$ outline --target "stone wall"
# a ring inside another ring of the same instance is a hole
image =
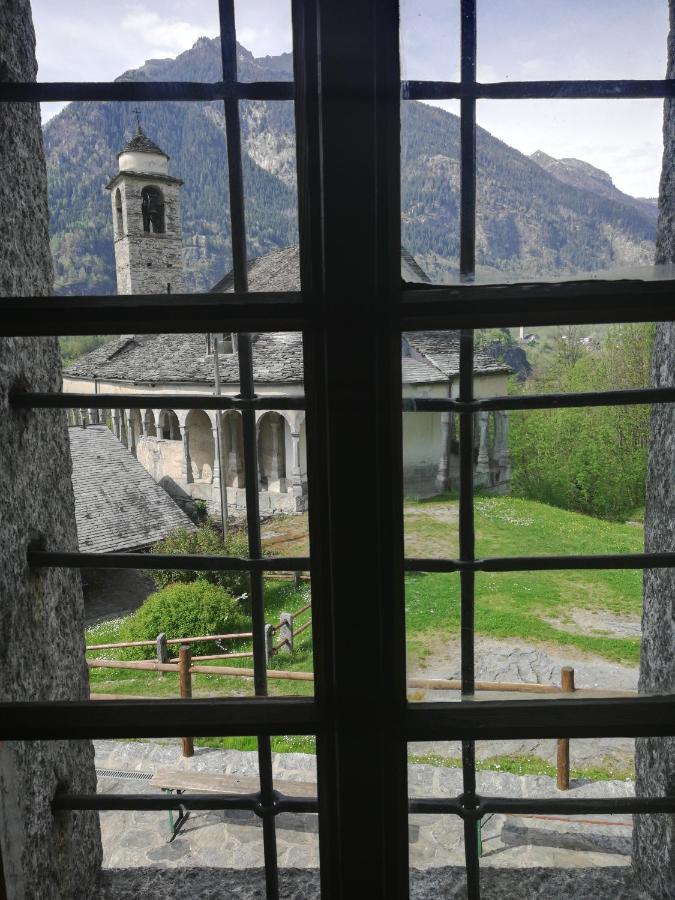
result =
[[[182,256],[182,243],[180,219],[180,184],[174,181],[123,175],[112,193],[112,215],[115,222],[115,198],[119,187],[124,213],[124,223],[126,231],[123,237],[115,240],[115,250],[118,294],[142,294],[165,293],[170,283],[172,293],[181,293],[183,289]],[[143,232],[141,191],[145,186],[154,186],[161,190],[165,205],[165,233],[159,234]]]
[[[644,588],[643,631],[639,688],[642,693],[675,693],[675,569],[660,569],[645,572]],[[675,405],[660,405],[652,409],[645,523],[645,549],[649,551],[672,550],[675,545]],[[634,836],[634,865],[648,895],[659,900],[675,896],[675,816],[636,816]],[[666,100],[664,115],[664,157],[660,191],[657,243],[657,263],[675,263],[675,101]],[[675,737],[640,739],[636,741],[637,793],[646,796],[675,795]],[[653,362],[654,382],[656,386],[675,386],[675,323],[659,323],[656,332]],[[669,43],[668,77],[675,78],[675,0],[670,0],[671,28]]]
[[[40,392],[60,389],[60,365],[57,339],[0,339],[0,516],[3,560],[0,569],[0,701],[84,699],[88,694],[83,635],[83,605],[79,572],[60,568],[29,573],[25,553],[30,542],[52,549],[77,550],[66,419],[62,411],[16,412],[8,405],[8,391],[17,384]],[[54,900],[86,898],[92,889],[100,867],[101,849],[97,815],[93,813],[51,814],[50,802],[58,787],[91,792],[96,786],[91,742],[53,742],[8,742],[0,745],[0,853],[8,900]],[[36,104],[0,104],[0,295],[24,296],[51,293],[52,271],[48,239],[47,189],[39,110]],[[0,6],[0,78],[4,80],[34,80],[36,73],[33,30],[29,0],[6,0]]]

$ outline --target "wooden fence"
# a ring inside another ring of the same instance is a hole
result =
[[[179,675],[180,698],[192,698],[192,674],[254,678],[254,669],[224,666],[194,665],[201,661],[252,656],[251,652],[204,656],[192,656],[191,644],[217,639],[252,638],[252,633],[240,633],[228,635],[208,636],[168,640],[162,634],[156,640],[90,645],[86,650],[158,645],[158,660],[129,661],[101,659],[87,659],[88,668],[108,668],[155,671],[162,675],[167,672]],[[475,692],[525,693],[530,695],[557,694],[584,696],[634,696],[636,691],[608,691],[600,689],[578,690],[575,686],[574,668],[562,667],[560,684],[512,682],[475,682]],[[293,614],[281,613],[279,626],[266,625],[265,631],[268,663],[272,654],[278,652],[292,652],[295,637],[311,626],[311,618],[299,628],[295,628],[295,619],[311,608],[310,603]],[[556,783],[559,790],[569,790],[570,771],[569,738],[559,738],[557,742],[556,769]],[[410,677],[407,682],[408,688],[453,691],[461,691],[461,680],[453,679]],[[267,673],[267,678],[281,680],[314,681],[314,673],[271,669]],[[171,662],[159,658],[160,648],[165,652],[168,644],[180,644],[179,656]],[[194,752],[193,738],[183,737],[182,742],[183,756],[192,756]],[[117,699],[117,696],[91,694],[92,699]],[[279,631],[281,639],[276,645],[272,643],[272,634]],[[135,699],[155,699],[145,697]]]

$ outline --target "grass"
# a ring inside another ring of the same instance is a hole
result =
[[[527,641],[549,642],[596,654],[612,661],[635,664],[639,661],[639,639],[611,637],[558,629],[549,620],[570,621],[573,609],[604,611],[620,616],[640,616],[642,600],[642,572],[635,570],[577,570],[539,572],[477,573],[475,627],[478,634],[502,639],[517,638]],[[478,556],[557,555],[640,552],[644,547],[641,527],[604,521],[530,501],[507,497],[477,497],[475,503],[476,551]],[[415,636],[414,644],[419,647],[421,634],[437,633],[439,628],[458,635],[460,620],[459,575],[453,574],[421,573],[408,576],[406,584],[406,617],[409,636]],[[408,506],[415,513],[406,520],[406,554],[423,557],[439,556],[438,547],[442,543],[448,548],[443,555],[452,557],[457,554],[458,531],[456,522],[438,520],[436,511],[448,509],[447,499]]]
[[[576,608],[615,615],[640,616],[643,573],[636,571],[577,571],[478,573],[476,579],[475,633],[505,640],[544,642],[594,654],[616,662],[638,664],[640,639],[613,637],[575,628],[572,613]],[[478,496],[474,502],[478,556],[621,553],[640,552],[644,542],[640,525],[611,523],[518,498]],[[459,638],[460,614],[459,578],[457,574],[411,573],[406,577],[406,617],[409,661],[414,665],[423,665],[440,639]],[[422,557],[457,556],[457,500],[451,497],[438,497],[428,501],[406,503],[405,535],[407,555]],[[89,670],[93,693],[124,695],[178,696],[177,676],[138,671],[97,669]],[[292,582],[269,577],[265,582],[266,622],[277,622],[282,611],[294,612],[309,600],[309,585],[296,589]],[[305,517],[289,517],[264,524],[278,553],[306,554]],[[253,679],[197,674],[193,676],[193,696],[252,696]],[[279,654],[273,658],[271,669],[312,671],[312,632],[310,628],[297,639],[293,655]],[[550,774],[551,767],[543,760],[504,757],[484,762],[518,774]],[[313,737],[274,736],[272,748],[280,752],[314,752]],[[269,680],[269,691],[274,696],[313,694],[313,682]],[[90,628],[86,634],[87,644],[119,641],[121,619]],[[255,750],[255,737],[197,739],[200,746]],[[574,777],[592,778],[625,777],[602,768],[575,773]],[[251,669],[252,659],[223,661],[219,664]],[[119,658],[124,654],[114,650],[90,652],[89,656]],[[551,623],[566,623],[566,631]]]
[[[476,769],[480,771],[504,772],[521,776],[526,775],[556,777],[556,766],[544,759],[536,756],[505,756],[501,755],[482,760],[476,760]],[[595,781],[618,780],[634,780],[635,772],[633,766],[621,766],[609,760],[603,765],[578,769],[570,768],[570,778],[574,780]],[[463,761],[459,758],[442,756],[434,754],[415,755],[411,754],[408,758],[408,763],[461,769]]]

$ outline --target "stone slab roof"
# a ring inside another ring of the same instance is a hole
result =
[[[140,152],[161,155],[168,159],[171,158],[149,138],[142,130],[139,124],[136,132],[123,149],[117,155],[118,157],[124,153],[129,152]]]
[[[188,383],[212,386],[214,382],[214,356],[207,354],[206,334],[193,334],[169,334],[128,336],[100,347],[77,360],[63,373],[69,377],[95,378],[125,381],[135,384]],[[255,335],[253,341],[253,371],[256,384],[303,384],[302,337],[300,333],[274,333]],[[220,378],[223,385],[239,385],[238,353],[226,354],[221,351],[219,355]]]
[[[458,331],[445,330],[441,331],[409,332],[404,333],[404,340],[412,350],[414,355],[419,354],[449,378],[453,378],[459,375],[459,354],[460,340]],[[497,360],[489,354],[476,350],[474,354],[474,372],[481,375],[498,374],[508,374],[512,372],[509,366]]]
[[[295,244],[265,254],[248,261],[248,286],[250,292],[272,292],[276,291],[291,292],[300,290],[300,273],[299,246]],[[406,281],[429,283],[429,279],[407,248],[401,247],[401,276]],[[217,293],[233,292],[234,273],[230,270],[210,291]]]
[[[68,428],[73,466],[72,472],[79,551],[84,552],[118,552],[145,548],[167,536],[169,532],[178,527],[194,530],[195,526],[137,460],[106,426],[90,426],[86,428],[72,427]]]
[[[212,386],[214,382],[213,356],[208,354],[205,334],[150,335],[125,336],[88,353],[65,370],[65,376],[130,382],[134,384],[185,383]],[[403,378],[405,384],[443,382],[459,373],[459,334],[453,331],[405,333],[402,346]],[[302,337],[300,333],[276,333],[253,335],[253,376],[257,384],[303,384]],[[248,267],[249,291],[254,292],[299,291],[299,247],[292,245],[249,260]],[[238,385],[238,357],[236,353],[220,355],[220,378],[223,385]],[[476,352],[474,370],[481,374],[507,374],[511,369],[487,354]],[[401,258],[402,278],[413,281],[429,281],[426,275],[409,252],[403,248]],[[228,293],[233,291],[233,275],[231,271],[212,288],[213,293]],[[345,339],[345,365],[348,364],[348,335]]]

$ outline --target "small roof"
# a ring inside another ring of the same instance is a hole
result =
[[[178,527],[194,531],[196,527],[164,490],[106,426],[89,426],[85,428],[73,427],[68,428],[73,467],[72,473],[79,552],[116,552],[148,548]]]
[[[161,155],[169,159],[171,158],[153,142],[143,131],[139,123],[136,133],[122,150],[117,154],[117,158],[127,152],[137,152]]]

